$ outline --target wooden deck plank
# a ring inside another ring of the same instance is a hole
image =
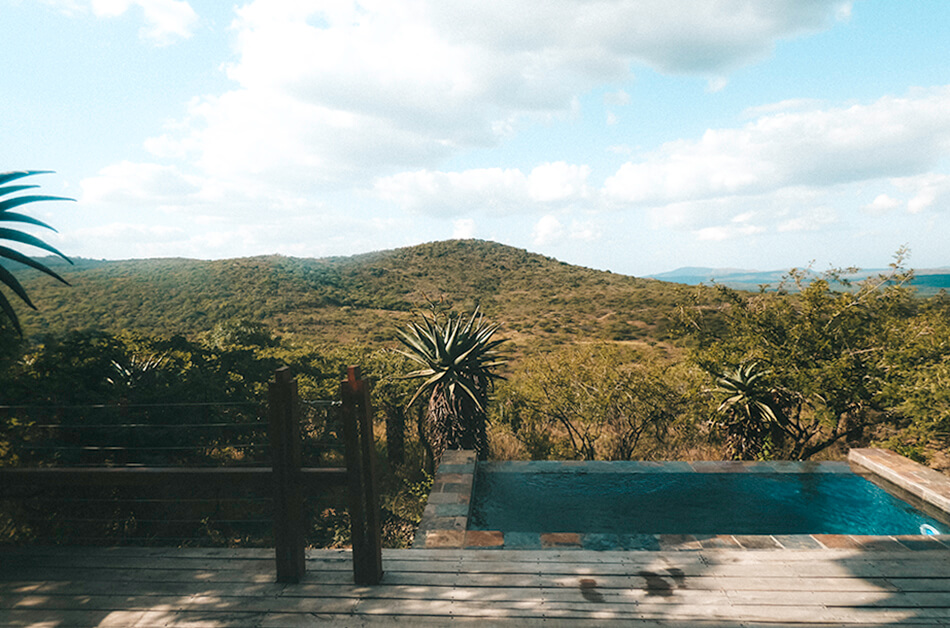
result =
[[[801,551],[704,550],[693,552],[645,552],[414,550],[384,552],[385,577],[379,587],[354,586],[348,551],[308,551],[306,580],[300,585],[275,584],[271,552],[259,550],[182,550],[146,548],[91,549],[63,548],[0,548],[0,625],[86,625],[289,626],[328,622],[347,626],[430,625],[509,622],[513,625],[761,626],[790,625],[950,625],[950,572],[944,552],[808,551],[804,561]]]

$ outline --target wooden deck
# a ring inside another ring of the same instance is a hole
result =
[[[353,586],[349,551],[308,551],[306,580],[298,585],[275,584],[273,550],[137,548],[7,548],[0,548],[0,626],[366,626],[389,625],[424,626],[459,624],[538,626],[829,626],[854,625],[891,626],[950,625],[950,550],[867,549],[642,551],[385,550],[383,584],[373,587]]]

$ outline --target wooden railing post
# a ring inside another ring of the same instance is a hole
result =
[[[270,437],[273,459],[274,495],[275,512],[274,517],[274,534],[275,540],[277,581],[283,583],[299,583],[305,571],[303,494],[301,483],[301,453],[298,414],[297,384],[287,366],[276,370],[274,381],[269,384],[269,417]]]
[[[378,499],[376,491],[375,470],[375,450],[373,436],[372,406],[366,382],[361,379],[359,367],[349,366],[346,379],[341,384],[341,394],[343,405],[343,421],[348,481],[347,498],[351,522],[354,580],[356,584],[365,585],[378,584],[382,578],[381,539]]]

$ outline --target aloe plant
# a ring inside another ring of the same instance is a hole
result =
[[[718,409],[718,419],[713,423],[725,432],[728,452],[736,459],[750,459],[766,456],[772,440],[780,438],[781,430],[787,426],[788,421],[781,404],[782,391],[769,383],[770,371],[754,360],[725,371],[716,378],[717,387],[714,392],[723,397]]]
[[[20,223],[38,226],[55,231],[54,228],[34,218],[11,210],[33,202],[57,200],[74,200],[62,197],[34,194],[16,195],[23,191],[37,188],[37,185],[6,185],[9,183],[28,176],[47,173],[49,171],[16,171],[0,173],[0,261],[7,259],[28,266],[44,273],[67,285],[67,281],[45,265],[14,249],[3,245],[3,241],[28,245],[50,252],[72,264],[71,260],[55,248],[36,237],[20,230],[2,226],[8,223]],[[36,309],[22,285],[9,270],[0,263],[0,282],[8,288],[32,309]],[[17,332],[22,336],[22,330],[16,313],[7,297],[0,290],[0,309],[10,320]]]
[[[421,322],[409,322],[407,330],[398,330],[398,337],[406,349],[397,351],[423,367],[405,375],[404,378],[425,378],[406,406],[411,406],[419,399],[427,395],[428,401],[426,412],[427,438],[435,458],[439,458],[446,448],[474,449],[482,459],[487,455],[487,401],[494,380],[504,378],[494,370],[505,363],[496,349],[506,340],[492,338],[498,329],[498,324],[490,324],[483,319],[477,308],[470,316],[451,314],[440,315],[434,308],[431,315],[422,315]]]

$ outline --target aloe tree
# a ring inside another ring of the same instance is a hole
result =
[[[426,413],[427,436],[434,458],[438,459],[446,449],[474,449],[482,459],[487,455],[487,402],[494,380],[503,378],[494,370],[504,363],[496,349],[505,339],[492,339],[499,326],[485,321],[477,309],[470,316],[451,313],[441,315],[433,308],[431,315],[422,314],[420,322],[411,321],[406,330],[398,330],[398,337],[406,348],[398,352],[422,366],[404,377],[425,379],[407,404],[408,409],[419,399],[428,397]]]
[[[719,416],[714,425],[725,432],[727,451],[734,459],[751,459],[768,456],[770,446],[779,445],[773,441],[780,439],[787,420],[781,401],[783,392],[770,385],[769,379],[770,371],[762,367],[757,361],[742,363],[735,368],[726,370],[716,378],[717,388],[714,392],[723,396],[717,411]]]
[[[12,248],[3,245],[2,242],[23,244],[45,250],[71,263],[69,259],[58,250],[34,236],[20,230],[2,226],[8,223],[20,223],[38,226],[55,231],[52,227],[34,218],[10,210],[34,202],[56,200],[74,200],[62,197],[34,194],[16,195],[20,192],[39,187],[35,185],[6,185],[11,182],[29,176],[46,173],[48,171],[16,171],[0,173],[0,261],[7,259],[29,266],[50,276],[65,284],[70,285],[62,277],[45,265]],[[0,281],[30,307],[36,309],[24,288],[11,272],[0,263]],[[22,335],[18,317],[7,297],[0,291],[0,309],[9,318],[17,332]]]

